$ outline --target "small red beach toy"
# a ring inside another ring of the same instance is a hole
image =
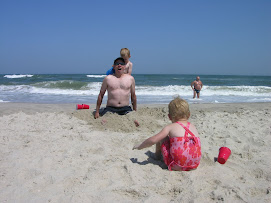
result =
[[[229,148],[225,147],[221,147],[219,150],[219,153],[217,161],[221,164],[225,164],[225,163],[229,157],[231,153],[231,150]]]
[[[82,109],[89,109],[89,105],[85,104],[80,105],[82,104],[77,104],[76,107],[77,110]]]

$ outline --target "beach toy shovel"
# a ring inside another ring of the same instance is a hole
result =
[[[89,109],[89,105],[85,104],[80,105],[82,104],[77,104],[76,107],[77,111],[79,109]]]
[[[225,164],[225,163],[229,157],[231,153],[231,150],[229,148],[225,147],[221,147],[219,150],[219,153],[217,161],[221,164]]]

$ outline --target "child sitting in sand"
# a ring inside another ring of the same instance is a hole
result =
[[[184,100],[178,97],[169,103],[168,107],[169,109],[169,118],[172,122],[172,123],[163,128],[159,133],[147,139],[140,144],[134,146],[133,149],[137,149],[140,150],[144,148],[149,147],[156,144],[156,157],[161,157],[161,151],[165,163],[168,167],[169,170],[186,171],[192,170],[197,168],[200,162],[201,156],[201,146],[200,139],[198,136],[198,132],[195,126],[187,121],[190,116],[190,112],[188,103]],[[190,136],[187,135],[190,134]]]

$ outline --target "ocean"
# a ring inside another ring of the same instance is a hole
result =
[[[193,93],[190,85],[195,79],[197,75],[181,75],[159,74],[133,74],[136,82],[136,92],[138,104],[166,104],[178,95],[186,100],[190,103],[227,103],[256,102],[271,102],[271,76],[248,76],[226,75],[199,75],[203,84],[203,88],[201,92],[200,99],[193,99]],[[40,74],[18,75],[0,75],[0,102],[13,102],[36,103],[86,103],[95,104],[98,96],[103,79],[107,75],[99,74]],[[102,102],[105,104],[107,99],[107,92]]]

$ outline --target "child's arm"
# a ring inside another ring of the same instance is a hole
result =
[[[149,147],[157,143],[162,140],[166,137],[168,136],[170,128],[171,127],[167,126],[166,127],[162,129],[159,133],[147,139],[143,142],[140,144],[134,146],[133,149],[136,149],[141,150],[141,149]]]

